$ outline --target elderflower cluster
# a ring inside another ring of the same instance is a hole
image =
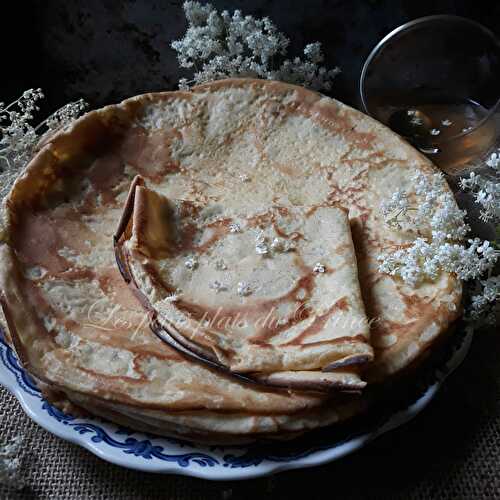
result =
[[[41,137],[45,132],[53,132],[70,124],[86,107],[86,103],[82,100],[67,104],[52,114],[36,126],[32,124],[35,112],[39,111],[38,101],[44,97],[41,89],[28,89],[18,99],[7,105],[0,103],[0,200],[6,196],[15,180],[27,163],[35,153]]]
[[[456,241],[461,240],[466,236],[470,229],[465,220],[466,212],[458,208],[453,196],[446,187],[442,174],[438,173],[430,177],[418,173],[411,180],[412,186],[414,186],[415,198],[410,200],[410,195],[402,190],[395,191],[390,199],[381,203],[381,211],[386,222],[390,225],[400,229],[405,225],[410,230],[422,233],[430,227],[432,241],[437,243],[449,240]]]
[[[476,322],[480,322],[486,324],[495,324],[500,314],[500,276],[491,276],[484,280],[478,280],[472,288],[472,295],[470,301],[471,305],[468,314],[469,319]]]
[[[394,194],[389,201],[382,204],[381,211],[389,224],[401,227],[401,217],[406,217],[407,224],[426,234],[418,238],[410,245],[379,257],[379,270],[390,275],[399,276],[410,286],[416,286],[427,280],[432,281],[436,279],[441,271],[453,272],[462,280],[478,279],[493,268],[499,257],[499,252],[487,241],[482,241],[477,238],[468,240],[468,244],[463,246],[462,241],[471,229],[465,222],[466,212],[458,208],[453,196],[445,186],[445,180],[441,174],[435,174],[430,178],[418,173],[412,180],[415,192],[414,207],[410,207],[409,194],[401,191]],[[424,231],[428,226],[431,231]],[[396,220],[393,213],[397,214]]]
[[[495,152],[491,153],[490,157],[486,160],[486,165],[494,170],[499,171],[500,171],[500,151]]]
[[[313,43],[306,46],[303,52],[303,58],[298,57],[291,59],[286,58],[289,39],[279,31],[269,18],[258,19],[248,15],[244,16],[238,9],[231,14],[225,10],[220,13],[209,3],[203,5],[195,1],[186,1],[183,6],[188,23],[188,28],[184,38],[172,42],[171,46],[178,53],[178,60],[181,67],[195,70],[192,80],[182,79],[179,83],[180,88],[187,89],[192,82],[198,84],[209,81],[233,77],[247,77],[278,80],[301,85],[317,90],[330,90],[333,78],[340,72],[339,67],[329,70],[321,65],[324,59],[320,43]]]
[[[435,280],[441,271],[451,272],[456,274],[461,279],[466,281],[479,278],[486,272],[493,268],[498,259],[498,253],[488,242],[477,239],[470,239],[467,247],[457,243],[443,242],[442,240],[432,241],[422,238],[418,238],[409,247],[397,250],[381,257],[379,268],[381,272],[400,277],[410,286],[415,286],[427,280]]]
[[[469,233],[470,228],[465,222],[466,212],[458,208],[454,197],[447,187],[446,182],[442,174],[438,173],[429,178],[422,174],[418,174],[413,178],[418,204],[415,219],[416,225],[421,225],[430,224],[432,235],[431,234],[432,241],[437,243],[449,240],[456,241],[462,240]]]
[[[9,443],[0,446],[0,483],[5,485],[19,488],[22,487],[22,482],[19,478],[20,462],[19,454],[22,442],[22,438],[18,436]]]
[[[473,193],[474,201],[481,207],[480,218],[485,222],[500,222],[500,181],[499,177],[500,171],[500,157],[499,153],[492,153],[486,162],[486,164],[492,172],[493,176],[489,177],[471,172],[468,177],[460,179],[460,186],[464,191]]]
[[[384,200],[381,204],[381,210],[384,217],[387,223],[396,227],[401,228],[400,217],[407,213],[410,208],[410,202],[405,191],[399,190],[394,192],[389,200]]]

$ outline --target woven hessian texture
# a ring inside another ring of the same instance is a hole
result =
[[[240,482],[209,482],[186,477],[155,475],[126,470],[104,462],[76,445],[58,439],[36,425],[24,414],[16,400],[6,390],[0,389],[2,426],[0,436],[3,441],[20,433],[24,435],[23,474],[26,485],[22,491],[16,491],[0,486],[0,499],[177,499],[181,500],[278,499],[304,498],[304,487],[307,491],[307,500],[331,498],[354,499],[487,499],[500,498],[500,331],[476,334],[470,354],[464,364],[448,381],[433,403],[414,422],[379,439],[362,451],[335,463],[314,469],[286,472],[270,478]]]

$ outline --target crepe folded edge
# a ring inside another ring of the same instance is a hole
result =
[[[185,356],[248,383],[298,390],[325,392],[336,391],[357,392],[365,388],[366,383],[361,377],[361,368],[373,360],[373,351],[368,344],[360,344],[358,351],[341,357],[333,362],[327,363],[323,370],[287,370],[272,372],[241,372],[233,370],[222,362],[223,357],[212,349],[189,340],[171,324],[166,324],[147,296],[141,289],[134,275],[134,263],[133,255],[136,251],[146,258],[168,254],[165,250],[165,244],[169,235],[168,225],[161,216],[169,200],[161,194],[147,188],[143,178],[138,174],[132,181],[118,226],[113,238],[117,265],[124,280],[131,288],[135,296],[150,316],[150,328],[159,338],[180,353]]]

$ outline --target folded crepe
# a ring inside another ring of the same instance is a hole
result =
[[[144,186],[143,178],[137,177],[132,184],[116,239],[119,259],[127,281],[131,282],[147,309],[153,312],[156,325],[188,350],[233,372],[252,374],[253,379],[276,385],[318,390],[331,388],[358,389],[365,385],[355,373],[342,371],[343,367],[364,364],[372,359],[373,353],[368,341],[369,329],[358,282],[356,260],[346,210],[335,206],[282,207],[272,206],[261,213],[248,215],[234,214],[233,207],[216,205],[203,207],[184,200],[171,200]]]
[[[150,319],[117,269],[112,241],[133,179],[140,174],[154,190],[170,200],[184,200],[203,207],[234,207],[234,216],[266,213],[272,207],[342,206],[348,209],[364,303],[371,324],[370,339],[376,350],[368,372],[369,382],[384,380],[421,361],[424,355],[435,347],[459,312],[461,292],[459,281],[452,274],[442,273],[435,282],[409,288],[396,278],[378,273],[377,255],[412,241],[415,235],[402,233],[384,224],[378,203],[399,188],[412,192],[411,179],[417,172],[430,177],[436,171],[430,162],[385,127],[358,112],[335,101],[297,87],[274,82],[251,80],[225,80],[196,88],[192,91],[143,95],[90,113],[49,139],[17,181],[5,203],[5,214],[0,219],[0,301],[6,317],[7,337],[27,371],[45,388],[48,400],[61,404],[66,401],[105,417],[159,433],[215,441],[241,441],[268,436],[286,438],[309,429],[341,421],[362,408],[365,396],[289,390],[247,382],[181,353],[157,337],[149,327]]]

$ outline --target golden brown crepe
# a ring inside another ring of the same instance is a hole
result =
[[[363,364],[374,357],[368,341],[369,331],[357,275],[356,259],[346,210],[335,206],[322,205],[303,207],[271,206],[261,213],[241,214],[234,206],[198,205],[182,200],[170,200],[146,187],[138,176],[132,183],[120,229],[128,222],[125,232],[116,237],[122,268],[127,268],[126,280],[132,283],[147,310],[153,311],[157,325],[188,349],[236,373],[250,373],[253,379],[288,387],[326,389],[332,387],[359,389],[365,385],[355,373],[342,372],[342,367]]]
[[[458,314],[461,291],[457,278],[444,272],[436,282],[413,288],[377,271],[376,255],[412,241],[413,235],[400,233],[385,225],[378,207],[397,187],[412,191],[411,179],[417,171],[430,176],[436,171],[430,162],[390,131],[368,117],[333,100],[294,86],[274,82],[251,80],[227,80],[196,88],[192,91],[144,95],[89,113],[48,141],[15,184],[5,204],[5,221],[0,232],[0,276],[1,304],[7,318],[9,337],[25,368],[62,397],[116,420],[140,421],[161,433],[210,438],[246,439],[266,435],[283,437],[341,420],[359,409],[343,396],[282,390],[246,383],[183,356],[156,337],[150,330],[142,307],[121,276],[115,262],[112,241],[132,179],[139,173],[155,191],[171,199],[206,206],[235,206],[241,214],[261,213],[273,206],[344,206],[349,212],[364,302],[371,324],[371,341],[375,348],[375,358],[368,373],[369,381],[381,380],[418,361],[441,337]]]

